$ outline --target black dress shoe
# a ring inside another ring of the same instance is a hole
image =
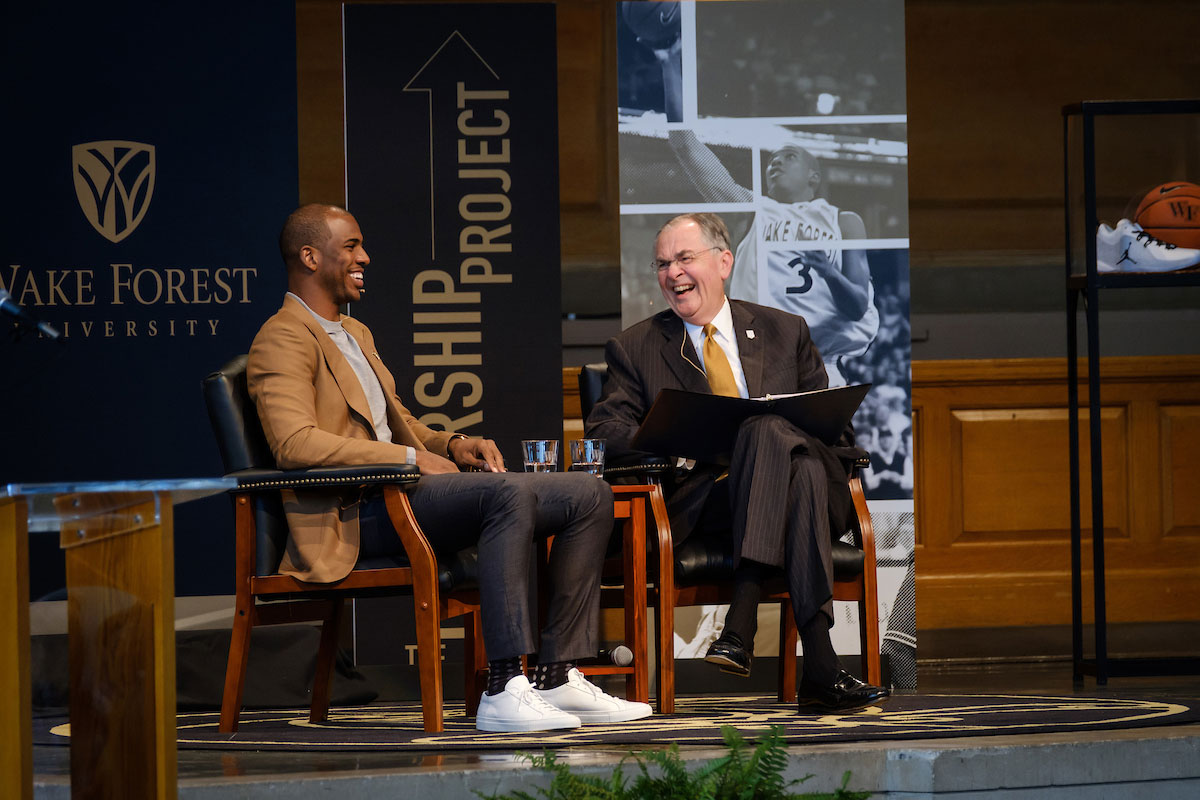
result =
[[[834,712],[849,711],[867,707],[890,697],[890,690],[864,683],[843,670],[839,674],[832,686],[821,686],[802,680],[797,688],[798,704],[800,712]]]
[[[706,662],[719,665],[722,672],[742,677],[749,677],[753,655],[745,646],[740,636],[736,633],[725,632],[710,645],[705,657]]]

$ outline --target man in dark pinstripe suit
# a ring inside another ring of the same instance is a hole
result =
[[[833,451],[777,415],[765,414],[748,419],[739,430],[728,471],[717,465],[697,464],[668,488],[668,508],[676,546],[691,535],[733,535],[735,560],[734,595],[721,636],[711,645],[705,659],[734,674],[749,676],[762,580],[772,569],[785,571],[805,656],[798,694],[801,710],[845,711],[885,699],[889,691],[865,684],[841,670],[828,633],[833,620],[831,530],[847,531],[852,510],[844,469]],[[630,442],[661,388],[671,388],[752,397],[825,388],[829,381],[804,319],[780,310],[725,298],[724,286],[734,263],[725,222],[715,214],[684,214],[667,222],[656,237],[654,267],[669,309],[631,327],[606,343],[608,378],[601,398],[586,421],[587,436],[606,438],[609,463],[638,456]],[[853,446],[853,431],[848,427],[840,444]]]

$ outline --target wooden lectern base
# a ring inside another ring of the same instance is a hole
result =
[[[73,798],[173,798],[177,796],[176,757],[176,690],[174,618],[173,503],[220,493],[236,485],[232,479],[9,485],[0,494],[0,583],[6,590],[0,606],[5,640],[0,642],[0,686],[0,723],[5,729],[0,752],[0,791],[5,797],[32,798],[31,708],[29,667],[28,530],[59,530],[66,561],[70,674],[71,789]]]

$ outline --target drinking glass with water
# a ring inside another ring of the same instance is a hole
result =
[[[522,440],[524,467],[526,472],[557,472],[559,440]]]
[[[603,475],[604,463],[605,441],[601,439],[580,439],[570,441],[571,459],[571,471],[584,471],[599,477]]]

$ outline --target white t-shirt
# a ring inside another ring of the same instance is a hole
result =
[[[298,301],[306,308],[329,335],[347,360],[358,378],[368,402],[372,417],[371,423],[378,441],[392,443],[392,434],[387,419],[387,407],[381,383],[369,364],[366,357],[357,341],[345,330],[341,322],[328,320],[317,314],[299,297],[292,292],[287,293]],[[411,464],[415,463],[416,450],[404,445],[406,452],[406,462]]]

